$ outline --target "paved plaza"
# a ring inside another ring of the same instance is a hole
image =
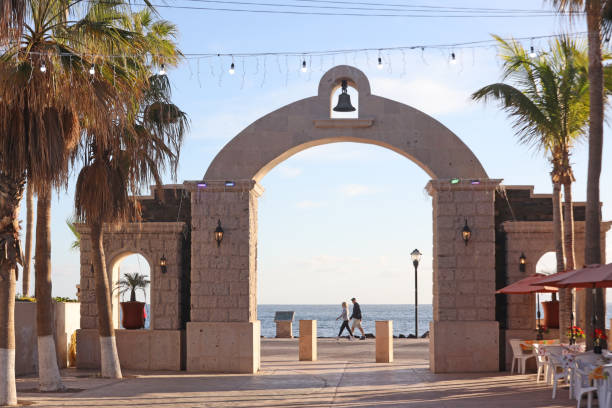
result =
[[[256,375],[213,375],[166,372],[145,373],[125,372],[126,378],[118,381],[96,378],[93,372],[70,369],[64,371],[65,385],[71,389],[69,393],[32,393],[36,386],[36,377],[18,379],[19,400],[45,407],[275,407],[450,407],[458,408],[479,407],[574,407],[576,402],[568,399],[568,388],[561,389],[555,401],[551,400],[551,389],[534,381],[534,374],[509,376],[504,373],[478,374],[431,374],[428,369],[428,340],[395,339],[395,362],[388,364],[374,364],[374,340],[358,341],[319,339],[319,362],[297,362],[298,340],[262,339],[262,372]]]

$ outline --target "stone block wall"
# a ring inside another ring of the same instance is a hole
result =
[[[264,190],[256,183],[250,180],[230,183],[222,182],[207,182],[205,187],[196,183],[190,183],[192,224],[191,241],[192,246],[191,267],[191,322],[253,322],[257,320],[256,282],[257,242],[257,200]],[[219,220],[224,231],[223,240],[218,247],[213,234]]]
[[[474,184],[469,180],[462,180],[455,184],[451,184],[450,180],[431,180],[427,187],[433,201],[433,312],[435,321],[495,321],[495,241],[494,218],[494,192],[500,180],[480,180],[478,184]],[[471,232],[471,238],[466,246],[462,237],[462,232],[466,219]]]
[[[150,300],[151,306],[151,329],[180,329],[182,325],[181,316],[181,281],[183,274],[183,257],[187,227],[184,222],[153,222],[149,223],[127,223],[118,228],[104,227],[104,244],[106,265],[109,278],[109,284],[113,289],[119,278],[119,265],[122,259],[133,254],[141,254],[150,265],[151,277]],[[77,228],[81,236],[81,280],[80,285],[81,329],[97,329],[97,307],[95,299],[95,283],[92,267],[92,248],[89,228],[80,224]],[[115,290],[112,297],[113,307],[113,316],[115,327],[119,328],[119,295]],[[162,274],[159,260],[164,255],[167,260],[167,272]]]

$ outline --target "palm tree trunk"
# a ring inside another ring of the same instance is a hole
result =
[[[103,234],[101,222],[94,222],[90,224],[92,243],[92,250],[95,279],[95,288],[98,318],[98,327],[100,339],[101,361],[101,376],[107,378],[122,378],[122,376],[116,344],[115,334],[112,322],[112,311],[111,298],[107,273],[103,243]]]
[[[17,405],[17,400],[15,376],[15,333],[14,320],[15,292],[17,276],[17,263],[15,257],[19,255],[16,250],[16,242],[19,238],[19,223],[18,219],[20,203],[22,196],[25,179],[15,179],[0,173],[0,239],[7,243],[1,247],[8,249],[9,253],[5,253],[4,248],[0,253],[0,405]]]
[[[563,218],[561,210],[561,184],[557,182],[553,182],[553,192],[552,196],[553,212],[553,238],[555,247],[557,266],[557,272],[561,272],[565,270],[565,258],[563,238]],[[565,329],[569,327],[569,319],[571,311],[571,292],[567,289],[559,289],[559,334],[561,342],[567,343],[567,334]]]
[[[34,201],[32,188],[28,183],[26,197],[26,224],[25,247],[25,258],[23,262],[22,291],[22,296],[28,296],[30,289],[30,274],[32,242],[33,218],[33,209]]]
[[[564,188],[564,213],[563,217],[564,227],[564,239],[566,262],[566,270],[572,270],[576,268],[575,261],[575,252],[574,229],[573,201],[572,194],[572,181],[566,181],[563,186]]]
[[[51,265],[51,241],[50,220],[51,210],[50,191],[48,190],[38,193],[37,208],[36,242],[35,255],[36,259],[35,272],[37,303],[36,301],[37,319],[38,353],[39,385],[40,391],[56,391],[64,388],[62,383],[57,361],[57,357],[53,332],[53,324],[54,318],[52,298]]]
[[[591,0],[586,2],[588,36],[589,76],[590,109],[589,118],[589,151],[585,232],[585,264],[601,264],[600,231],[600,180],[602,156],[604,105],[602,58],[601,45],[601,36],[602,0]],[[602,289],[597,289],[595,298],[588,296],[586,311],[587,315],[586,322],[587,348],[591,347],[593,343],[593,337],[595,326],[591,318],[599,317],[596,323],[597,328],[605,329],[604,319],[605,313],[604,294]]]

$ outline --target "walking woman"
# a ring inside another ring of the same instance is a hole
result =
[[[349,311],[348,306],[346,302],[342,302],[342,313],[335,319],[338,320],[342,318],[343,322],[340,328],[339,335],[338,333],[337,339],[339,339],[343,332],[345,328],[346,328],[349,334],[349,340],[353,340],[353,335],[349,326]]]

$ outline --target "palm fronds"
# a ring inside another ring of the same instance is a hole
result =
[[[118,282],[116,287],[121,295],[130,292],[130,301],[136,301],[136,290],[141,289],[145,295],[146,300],[146,288],[150,285],[150,280],[147,280],[148,276],[136,272],[134,273],[125,273],[121,279]]]

